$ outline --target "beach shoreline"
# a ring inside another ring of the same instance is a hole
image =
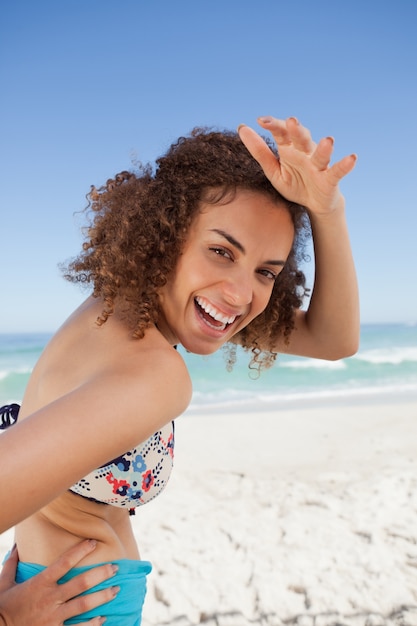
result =
[[[326,392],[307,395],[284,394],[279,397],[275,395],[269,398],[267,394],[263,396],[259,394],[252,399],[243,398],[242,402],[232,397],[228,403],[223,397],[217,405],[214,401],[201,404],[193,400],[184,415],[198,417],[202,415],[206,416],[263,413],[278,413],[316,409],[337,409],[341,407],[355,407],[367,406],[371,408],[388,405],[417,404],[417,385],[413,384],[400,389],[394,388],[377,389],[373,391],[361,388]]]
[[[300,626],[328,626],[338,624],[357,626],[417,626],[417,399],[393,398],[380,402],[337,404],[253,412],[198,414],[189,411],[176,421],[175,468],[164,494],[137,511],[132,521],[142,557],[153,563],[143,615],[143,626],[239,626],[296,624]],[[12,530],[0,536],[0,559],[12,544]]]

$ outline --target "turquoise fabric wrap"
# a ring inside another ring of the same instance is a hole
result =
[[[106,626],[140,626],[143,606],[146,593],[146,577],[150,572],[152,568],[151,562],[123,559],[110,562],[120,567],[117,574],[111,578],[85,592],[86,594],[113,586],[120,586],[120,592],[113,600],[94,609],[65,621],[64,625],[77,624],[97,616],[106,616]],[[45,569],[45,566],[23,562],[19,562],[15,582],[20,583],[36,575]],[[58,581],[61,585],[79,574],[102,564],[102,563],[94,565],[74,568]]]

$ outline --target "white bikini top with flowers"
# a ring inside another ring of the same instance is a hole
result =
[[[174,449],[174,421],[166,425],[147,440],[131,450],[100,467],[87,475],[70,488],[71,492],[94,501],[119,507],[125,507],[131,510],[150,501],[160,493],[168,482],[173,465]],[[0,407],[0,430],[5,429],[17,422],[20,407],[17,403]]]

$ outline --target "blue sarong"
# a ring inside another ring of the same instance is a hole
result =
[[[83,595],[109,587],[120,586],[120,591],[114,599],[96,608],[65,621],[64,625],[77,624],[97,616],[106,617],[106,626],[140,626],[143,606],[146,593],[146,577],[152,569],[151,563],[147,561],[123,559],[110,562],[120,567],[115,576],[86,591]],[[19,561],[16,576],[16,582],[21,583],[31,578],[44,570],[45,566]],[[58,581],[61,585],[81,573],[104,563],[74,568]]]

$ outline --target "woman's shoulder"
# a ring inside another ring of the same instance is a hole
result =
[[[157,329],[153,328],[148,330],[143,339],[137,340],[132,340],[129,351],[130,359],[121,361],[120,366],[128,376],[136,380],[140,378],[148,381],[152,388],[160,389],[161,393],[160,402],[165,397],[175,396],[176,397],[183,396],[188,405],[191,395],[191,380],[185,363],[182,357],[175,347],[169,344]]]
[[[98,307],[95,301],[90,299],[71,316],[52,338],[34,369],[27,389],[24,413],[30,412],[79,389],[99,386],[101,396],[123,397],[124,404],[131,398],[136,400],[138,394],[157,399],[159,403],[167,402],[182,404],[187,406],[191,396],[191,384],[189,375],[182,357],[166,340],[155,327],[149,328],[142,339],[135,339],[127,327],[115,317],[110,317],[101,327],[94,324]]]
[[[115,412],[123,417],[123,429],[129,438],[124,445],[128,444],[126,449],[130,448],[139,441],[143,441],[163,426],[183,413],[188,406],[191,399],[192,389],[190,377],[183,359],[174,348],[151,333],[142,339],[135,340],[120,349],[116,356],[112,357],[111,362],[98,369],[85,386],[85,397],[99,411],[101,406],[111,422],[111,413]],[[96,401],[91,399],[97,398],[100,393],[102,397]],[[103,415],[99,421],[103,424]]]
[[[143,338],[137,340],[127,333],[117,334],[109,339],[110,344],[102,352],[102,362],[96,362],[96,370],[91,375],[102,386],[108,381],[115,394],[124,395],[127,402],[138,403],[154,403],[163,413],[166,406],[171,418],[171,412],[178,414],[184,411],[188,405],[191,398],[191,380],[185,362],[174,346],[170,345],[157,328],[151,327],[146,332]],[[107,349],[107,358],[104,357]]]

